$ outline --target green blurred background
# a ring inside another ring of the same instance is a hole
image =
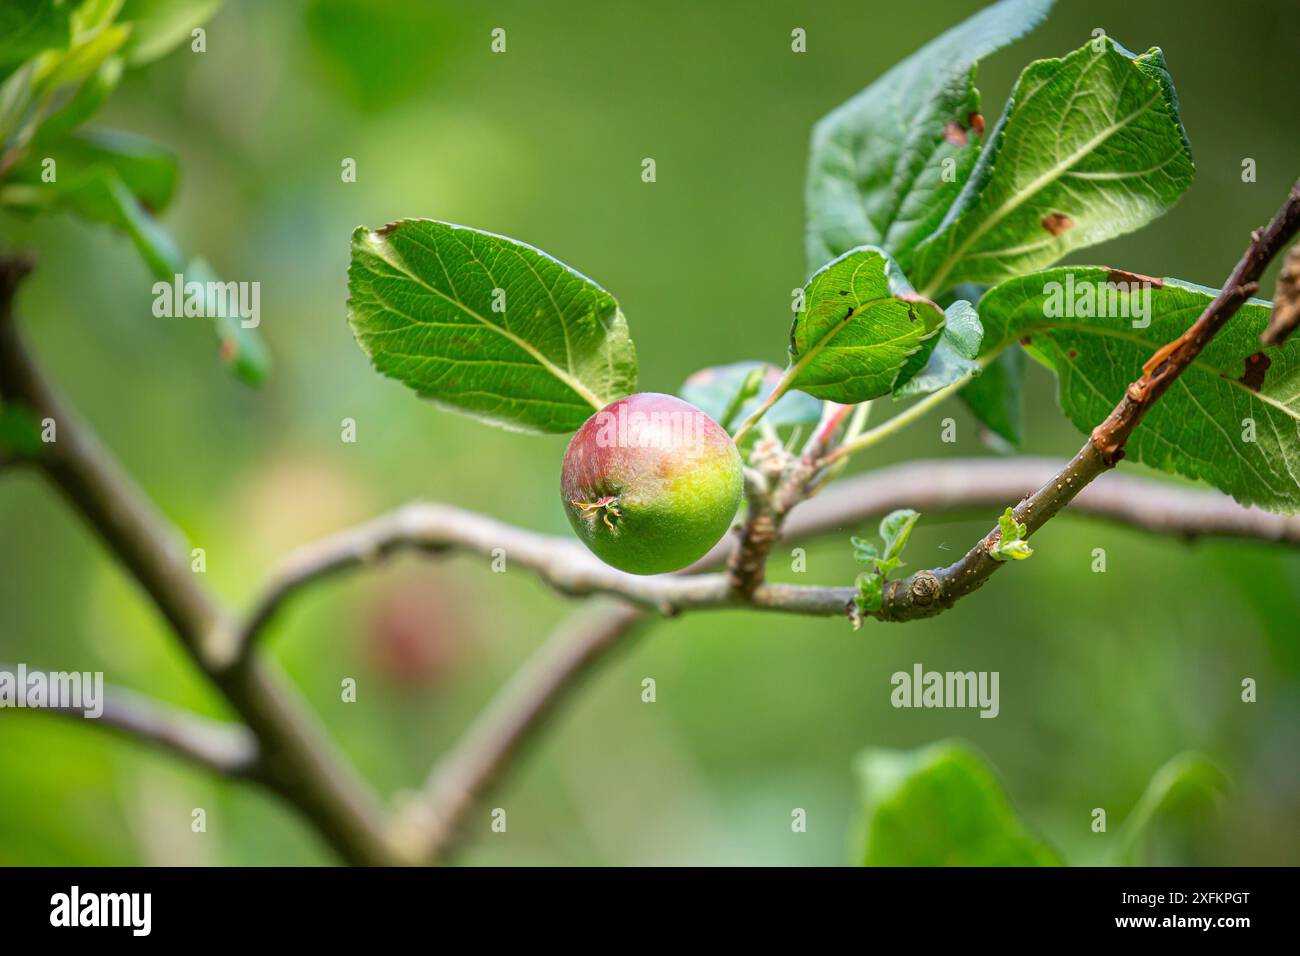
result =
[[[247,389],[219,368],[207,322],[153,318],[150,277],[125,238],[64,216],[35,223],[0,218],[5,243],[38,249],[41,265],[20,300],[27,336],[69,397],[208,562],[207,583],[243,607],[272,561],[289,548],[415,498],[447,501],[543,531],[568,533],[555,493],[565,438],[515,435],[435,410],[370,370],[343,317],[350,229],[406,216],[439,217],[527,240],[586,273],[618,296],[640,351],[642,388],[672,392],[696,367],[751,357],[783,362],[790,290],[803,282],[802,187],[810,124],[906,54],[980,6],[973,0],[882,2],[261,2],[230,0],[207,26],[207,53],[181,50],[128,79],[96,122],[150,135],[180,151],[184,180],[167,224],[226,279],[261,281],[262,330],[277,364],[261,390]],[[1035,540],[1037,554],[943,617],[899,627],[717,612],[657,624],[591,679],[476,817],[461,862],[483,864],[843,864],[858,802],[850,762],[864,746],[913,747],[948,735],[967,738],[992,759],[1025,818],[1073,862],[1100,861],[1155,768],[1189,747],[1213,756],[1236,782],[1226,803],[1164,827],[1153,862],[1294,864],[1299,861],[1300,555],[1257,543],[1181,544],[1066,515]],[[414,787],[505,678],[573,608],[520,570],[496,575],[477,557],[429,564],[411,560],[318,585],[287,608],[267,645],[349,758],[384,796]],[[1171,213],[1144,231],[1075,258],[1217,286],[1297,175],[1300,70],[1291,0],[1156,2],[1065,0],[1040,29],[983,65],[979,81],[991,120],[1024,63],[1076,49],[1100,26],[1130,49],[1164,47],[1198,167],[1193,188]],[[303,823],[274,799],[69,720],[0,712],[0,864],[312,864],[334,859]],[[138,590],[35,474],[0,478],[0,659],[51,669],[104,670],[109,680],[215,716],[229,716]],[[1001,716],[891,708],[889,676],[920,661],[929,669],[1001,671]],[[937,415],[874,450],[855,470],[914,457],[982,454],[971,418],[955,405],[959,444],[941,444]],[[1031,368],[1027,452],[1067,457],[1081,439],[1057,412],[1050,376]],[[993,515],[924,516],[907,554],[913,564],[944,562],[986,530]],[[848,584],[855,572],[846,533],[811,547],[805,581]],[[1112,834],[1091,833],[1091,808],[1107,808]],[[508,832],[489,833],[489,809],[507,808]],[[358,702],[340,702],[339,681],[358,678]],[[1258,680],[1259,703],[1240,703],[1240,681]],[[191,808],[207,809],[208,833],[190,833]],[[489,52],[492,28],[507,29],[508,53]],[[792,28],[807,30],[808,53],[790,52]],[[357,420],[358,443],[340,441],[341,419]],[[657,703],[641,703],[642,678],[657,680]],[[642,158],[657,160],[657,183],[640,181]],[[357,160],[357,183],[340,182],[344,157]],[[791,832],[793,807],[807,810],[807,833]],[[1089,570],[1096,547],[1107,549],[1108,573]],[[1240,181],[1245,157],[1257,160],[1257,183]],[[779,553],[774,576],[793,578]]]

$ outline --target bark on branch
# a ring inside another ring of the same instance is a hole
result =
[[[1259,230],[1221,292],[1187,332],[1152,356],[1125,396],[1074,458],[1061,468],[1043,460],[916,462],[842,482],[818,498],[802,501],[817,483],[819,450],[788,461],[761,495],[755,518],[770,513],[771,527],[720,545],[687,573],[642,578],[609,568],[572,541],[538,534],[444,505],[413,505],[301,549],[285,561],[241,627],[194,580],[174,536],[142,494],[60,400],[27,353],[13,321],[12,297],[31,264],[19,259],[0,260],[0,397],[57,422],[58,438],[36,461],[150,595],[195,659],[244,719],[248,732],[204,726],[133,698],[115,699],[108,724],[223,772],[255,777],[292,802],[349,861],[367,863],[408,862],[407,842],[425,859],[439,859],[452,844],[467,810],[495,780],[576,679],[643,620],[646,608],[670,614],[686,608],[734,607],[812,614],[840,614],[850,606],[853,589],[764,583],[763,564],[782,530],[788,540],[847,529],[860,520],[906,506],[928,511],[997,505],[1037,486],[1014,510],[1031,534],[1071,503],[1077,511],[1185,537],[1229,535],[1295,543],[1300,539],[1298,520],[1240,508],[1222,495],[1118,476],[1093,484],[1123,457],[1125,443],[1148,410],[1251,295],[1268,263],[1300,229],[1300,183],[1265,230]],[[502,693],[430,778],[426,793],[388,830],[360,782],[341,765],[285,685],[265,668],[253,645],[288,598],[306,585],[338,570],[370,564],[402,549],[492,555],[497,548],[561,592],[577,596],[608,594],[628,603],[594,608],[551,640]],[[996,528],[958,562],[886,585],[880,619],[904,620],[936,614],[982,585],[1000,565],[989,553],[998,537]],[[699,573],[731,559],[730,573]],[[835,430],[830,418],[817,434],[827,439]]]
[[[508,568],[526,568],[561,593],[577,597],[604,593],[671,616],[686,609],[747,606],[791,613],[836,615],[844,613],[852,589],[762,583],[747,597],[737,594],[727,575],[698,573],[726,564],[739,545],[734,536],[726,538],[687,573],[646,577],[627,574],[605,565],[570,538],[540,534],[447,505],[413,504],[307,545],[288,555],[271,575],[240,633],[245,652],[267,629],[284,605],[301,589],[342,570],[374,565],[401,551],[435,554],[466,552],[490,559],[497,548],[504,550]],[[958,459],[910,462],[836,482],[791,510],[782,535],[789,544],[827,533],[846,533],[862,521],[907,506],[926,512],[993,508],[1026,495],[1063,471],[1059,463],[1048,458]],[[1244,508],[1217,491],[1181,487],[1158,481],[1112,474],[1088,488],[1075,502],[1071,511],[1189,540],[1203,536],[1234,537],[1300,545],[1300,518]],[[1034,529],[1047,513],[1036,513]]]
[[[569,616],[496,695],[451,752],[431,771],[422,793],[405,808],[395,823],[394,840],[412,847],[424,862],[440,863],[463,837],[463,824],[472,807],[500,779],[565,698],[570,697],[594,664],[614,649],[624,646],[647,617],[646,612],[623,604],[597,602]]]
[[[44,446],[34,460],[143,588],[173,628],[190,655],[240,715],[259,743],[259,777],[310,820],[344,859],[358,863],[388,863],[402,859],[385,841],[384,829],[375,799],[343,763],[288,685],[255,655],[242,657],[231,666],[219,667],[234,624],[193,575],[177,535],[113,458],[57,394],[27,350],[18,330],[13,307],[18,286],[33,267],[29,258],[0,258],[0,400],[21,404],[38,419],[51,418],[56,424],[56,441]]]
[[[1089,483],[1118,463],[1124,456],[1126,442],[1148,411],[1256,290],[1265,268],[1300,231],[1300,181],[1296,182],[1281,208],[1266,227],[1254,231],[1246,250],[1214,300],[1179,338],[1159,349],[1143,367],[1141,376],[1129,385],[1125,395],[1106,419],[1096,427],[1078,454],[1057,474],[1014,508],[1014,518],[1027,526],[1030,535],[1072,501]],[[1002,564],[989,554],[1000,534],[996,526],[960,560],[947,567],[922,571],[885,586],[882,607],[872,615],[883,620],[904,621],[938,614],[983,585]]]
[[[105,686],[101,714],[95,718],[86,718],[82,709],[64,707],[32,708],[30,712],[55,714],[86,721],[88,726],[96,726],[116,731],[131,739],[143,742],[221,775],[236,778],[255,778],[257,774],[257,743],[252,734],[242,725],[211,720],[119,687]],[[0,670],[15,670],[10,664],[0,664]]]

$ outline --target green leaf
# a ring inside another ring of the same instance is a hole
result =
[[[872,563],[879,558],[880,554],[879,550],[873,542],[863,538],[852,536],[850,542],[854,550],[854,556],[855,560],[865,563]]]
[[[131,34],[124,50],[129,66],[140,66],[161,58],[177,46],[190,40],[193,29],[202,25],[214,14],[220,5],[221,0],[125,0],[117,21],[131,25]]]
[[[878,571],[863,571],[856,577],[855,584],[857,591],[855,601],[858,611],[864,614],[879,610],[883,603],[883,586],[885,579],[883,574]],[[855,629],[859,625],[855,621]]]
[[[197,281],[204,289],[203,313],[213,318],[213,326],[218,338],[220,356],[236,376],[251,386],[260,384],[269,373],[270,357],[256,329],[243,327],[241,320],[228,309],[217,309],[206,295],[218,278],[206,261],[200,258],[186,260],[180,246],[165,227],[151,216],[119,178],[106,175],[91,187],[116,212],[110,222],[126,232],[158,282],[173,284],[177,274],[182,275],[186,284]]]
[[[240,317],[209,303],[205,297],[210,284],[218,281],[210,267],[201,259],[187,260],[180,246],[163,225],[159,223],[109,162],[87,168],[78,178],[59,184],[54,205],[34,208],[65,209],[91,220],[108,224],[124,232],[131,240],[156,281],[172,284],[177,274],[182,275],[186,283],[199,282],[205,289],[204,314],[212,317],[223,360],[240,379],[254,385],[265,379],[271,361],[257,330],[243,327]],[[145,191],[158,190],[156,197],[171,193],[158,171],[152,169],[132,178]],[[13,199],[12,190],[16,188],[39,190],[42,186],[30,185],[19,187],[7,185],[0,189],[0,195],[7,203]]]
[[[924,363],[917,363],[917,354],[909,359],[894,389],[895,399],[933,393],[968,376],[976,376],[981,372],[977,360],[983,335],[983,329],[975,308],[966,300],[959,300],[946,308],[944,328],[933,351]],[[919,371],[909,372],[914,365],[920,365]]]
[[[920,515],[916,511],[908,509],[900,509],[889,514],[880,522],[879,531],[883,544],[883,556],[887,559],[894,559],[900,556]]]
[[[121,56],[112,55],[99,64],[98,68],[91,76],[87,77],[71,96],[59,107],[47,115],[40,125],[35,137],[38,143],[48,143],[70,133],[83,124],[101,108],[120,82],[125,67]]]
[[[17,139],[16,131],[19,131],[30,109],[33,100],[37,62],[33,60],[27,62],[7,76],[0,84],[0,149],[8,150],[14,147]]]
[[[105,203],[102,190],[93,188],[92,181],[114,174],[147,210],[155,213],[164,210],[174,195],[177,176],[177,159],[171,150],[147,139],[122,132],[98,130],[60,138],[39,152],[31,151],[11,172],[0,195],[6,205],[28,211],[71,211],[95,221],[117,223],[119,218],[115,203]],[[53,160],[54,181],[44,182],[46,160]]]
[[[374,230],[360,227],[353,233],[348,315],[355,335],[377,369],[443,406],[494,424],[527,432],[573,432],[595,411],[635,390],[636,357],[624,318],[612,296],[590,280],[527,243],[433,220],[405,219]]]
[[[1168,210],[1190,183],[1193,169],[1190,148],[1178,114],[1177,98],[1160,49],[1136,57],[1105,36],[1060,59],[1040,60],[1026,68],[970,177],[936,233],[899,258],[901,266],[923,292],[929,296],[963,282],[996,282],[1055,262],[1071,251],[1135,230]]]
[[[112,23],[120,11],[123,0],[82,0],[72,12],[71,21],[74,37],[81,39],[92,34],[100,28]]]
[[[53,115],[57,117],[66,109],[71,109],[74,115],[59,117],[64,130],[81,113],[94,106],[95,92],[89,93],[90,102],[77,102],[86,83],[103,84],[103,71],[113,69],[109,65],[129,35],[129,27],[101,23],[87,33],[76,31],[72,44],[66,51],[49,50],[31,59],[6,79],[0,89],[0,142],[11,155],[17,155],[30,144],[46,120]]]
[[[990,557],[997,561],[1016,560],[1025,560],[1035,552],[1027,543],[1027,525],[1015,521],[1012,507],[1007,507],[1005,511],[998,519],[999,539],[989,550]]]
[[[57,56],[49,54],[41,60],[37,73],[38,91],[44,93],[51,94],[62,87],[74,86],[93,76],[112,56],[116,55],[129,39],[130,29],[126,25],[105,23],[95,27],[93,32],[75,38],[71,47],[64,53]]]
[[[1120,843],[1116,856],[1118,865],[1131,866],[1143,865],[1146,838],[1160,819],[1173,813],[1181,806],[1200,802],[1218,805],[1230,786],[1225,772],[1207,757],[1193,752],[1185,752],[1174,757],[1155,773],[1131,814],[1124,822],[1118,834]]]
[[[904,564],[901,555],[909,539],[913,528],[920,516],[918,512],[908,509],[901,509],[890,513],[881,520],[878,531],[882,541],[882,547],[878,549],[873,543],[858,537],[851,537],[855,560],[867,564],[870,569],[860,573],[855,580],[857,591],[855,599],[858,610],[863,614],[878,610],[882,605],[883,586],[889,574]],[[859,622],[855,619],[855,630]]]
[[[1024,353],[1018,348],[1006,348],[981,370],[980,374],[959,392],[959,397],[980,422],[995,436],[1015,448],[1022,444]]]
[[[935,303],[916,294],[888,255],[878,248],[863,247],[847,253],[817,270],[804,288],[802,308],[796,315],[791,333],[790,385],[818,398],[850,405],[889,394],[909,358],[921,352],[928,359],[945,316]]]
[[[927,44],[817,123],[813,130],[807,186],[807,254],[810,268],[860,245],[878,245],[898,256],[932,233],[958,194],[980,151],[980,99],[974,83],[977,61],[1028,32],[1045,17],[1052,0],[1005,0],[987,7]]]
[[[1023,823],[988,763],[967,744],[947,740],[913,751],[871,749],[860,755],[855,765],[862,792],[862,812],[853,854],[855,863],[868,866],[1059,866],[1063,860]]]
[[[57,5],[49,0],[6,0],[0,6],[0,71],[6,72],[43,50],[66,48],[70,41],[69,15],[70,3]]]
[[[240,316],[227,307],[224,311],[214,305],[211,295],[215,285],[221,281],[208,262],[199,256],[186,263],[183,273],[186,283],[197,282],[203,285],[205,291],[204,302],[205,314],[213,317],[214,329],[219,339],[219,354],[239,378],[251,385],[260,384],[270,371],[270,356],[256,328],[244,326]]]
[[[1261,349],[1258,338],[1269,322],[1269,302],[1249,300],[1150,410],[1125,446],[1128,457],[1156,469],[1211,483],[1243,503],[1290,513],[1300,508],[1300,341],[1288,341],[1283,347]],[[984,352],[989,355],[1022,340],[1028,353],[1058,374],[1060,406],[1072,423],[1086,435],[1112,411],[1150,356],[1183,333],[1214,298],[1216,291],[1171,279],[1157,280],[1099,267],[1062,267],[1012,280],[990,290],[980,302],[980,315],[986,329]]]
[[[772,391],[780,381],[783,372],[774,365],[755,361],[743,361],[704,369],[691,374],[679,390],[679,396],[704,411],[727,430],[732,423],[746,419]],[[773,426],[816,424],[821,420],[822,404],[808,395],[792,391],[783,395],[763,417]]]
[[[101,169],[98,175],[87,179],[79,195],[71,199],[77,211],[85,217],[109,223],[124,231],[136,246],[138,252],[157,280],[170,280],[177,273],[183,272],[186,262],[180,247],[168,231],[152,217],[118,175],[114,172]]]

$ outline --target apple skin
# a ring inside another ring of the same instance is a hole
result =
[[[671,395],[647,392],[617,400],[588,419],[572,438],[564,457],[561,482],[562,503],[575,533],[592,552],[612,566],[638,575],[678,571],[701,557],[729,530],[743,494],[743,464],[731,436],[703,411]]]

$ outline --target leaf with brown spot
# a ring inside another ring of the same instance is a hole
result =
[[[991,284],[1050,265],[1071,251],[1140,228],[1172,206],[1192,181],[1191,151],[1179,118],[1176,94],[1159,48],[1136,56],[1106,37],[1060,58],[1036,61],[1024,70],[1000,119],[993,125],[973,170],[937,228],[913,248],[897,254],[898,262],[920,292],[935,297],[964,283]]]
[[[1270,303],[1251,298],[1204,348],[1167,392],[1154,402],[1126,444],[1128,457],[1152,468],[1207,482],[1242,502],[1281,512],[1300,511],[1300,336],[1263,354],[1258,337],[1268,323]],[[986,330],[984,360],[1031,336],[1023,350],[1054,371],[1059,381],[1058,400],[1066,416],[1086,436],[1125,395],[1140,403],[1149,397],[1136,385],[1143,368],[1193,325],[1219,292],[1170,278],[1148,286],[1112,283],[1116,270],[1083,266],[1057,268],[1012,279],[991,288],[979,302],[979,313]],[[1061,288],[1091,291],[1100,310],[1060,309],[1056,295]]]
[[[1107,281],[1117,285],[1121,283],[1143,285],[1148,285],[1154,288],[1161,288],[1163,284],[1163,279],[1133,272],[1113,268],[1108,270]]]
[[[1263,386],[1266,374],[1272,363],[1268,356],[1261,352],[1257,352],[1245,358],[1245,371],[1238,381],[1253,391],[1258,392]]]
[[[1074,226],[1074,222],[1068,215],[1058,212],[1053,212],[1041,220],[1042,227],[1055,237],[1063,234]]]
[[[809,271],[858,246],[878,245],[898,257],[934,232],[966,183],[982,147],[968,136],[961,118],[972,117],[966,126],[974,129],[980,114],[980,97],[974,81],[978,61],[1031,30],[1046,17],[1052,0],[1006,0],[988,5],[891,67],[869,86],[822,118],[813,128],[806,191],[806,252]]]

